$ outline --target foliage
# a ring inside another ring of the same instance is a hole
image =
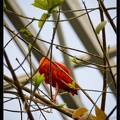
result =
[[[27,29],[21,29],[20,32],[22,33],[27,37],[33,37],[32,33]]]
[[[38,88],[41,83],[45,80],[45,75],[43,74],[39,75],[41,74],[38,73],[34,75],[34,91]]]
[[[96,28],[96,33],[99,34],[99,33],[105,26],[107,22],[108,21],[102,21],[101,24],[100,22]]]
[[[45,22],[50,16],[51,13],[57,13],[58,11],[56,8],[56,7],[61,5],[64,1],[65,0],[34,0],[34,3],[32,5],[35,7],[39,8],[43,10],[46,10],[47,12],[48,13],[43,13],[38,23],[38,27],[41,28],[42,28]]]

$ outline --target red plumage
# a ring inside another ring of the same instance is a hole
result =
[[[72,95],[77,94],[77,92],[79,88],[79,87],[75,82],[75,89],[71,88],[70,88],[69,84],[72,84],[73,79],[72,81],[63,71],[62,71],[52,63],[51,65],[52,69],[52,86],[56,88],[56,93],[54,98],[53,99],[54,102],[56,99],[56,97],[58,93],[58,89],[59,89],[70,92]],[[44,73],[45,75],[45,82],[46,84],[50,84],[49,81],[50,64],[50,62],[47,58],[43,57],[40,61],[39,73],[41,74]],[[72,76],[68,68],[67,68],[63,65],[57,62],[53,62],[56,64],[61,68],[71,77],[72,77]]]

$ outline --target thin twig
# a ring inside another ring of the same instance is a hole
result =
[[[59,108],[58,105],[57,105],[49,100],[48,100],[39,94],[38,93],[34,93],[34,97],[35,95],[37,101],[37,97],[39,101],[40,100],[44,102],[47,106],[51,106],[50,107],[55,109],[61,112],[70,117],[72,117],[72,113],[68,111],[65,111],[67,110],[63,108]],[[12,83],[13,81],[13,80],[5,75],[4,74],[4,78],[7,82],[8,81]],[[24,90],[29,93],[30,93],[31,90],[28,88],[24,86],[23,88],[23,90]],[[21,87],[22,86],[23,86],[21,83],[19,83]]]
[[[103,2],[101,1],[103,0],[98,0],[101,2],[97,2],[101,4],[100,5],[104,11],[107,17],[110,22],[113,29],[116,34],[117,34],[117,29],[112,19],[111,18],[111,17],[108,12]]]
[[[52,84],[52,61],[51,63],[52,58],[52,54],[53,50],[52,52],[53,48],[53,43],[55,36],[58,25],[60,17],[60,7],[59,5],[59,9],[57,21],[55,27],[53,29],[53,33],[50,47],[51,47],[50,61],[50,74],[49,72],[50,79],[49,77],[50,81],[49,79],[50,86],[50,90],[52,93],[52,86],[51,88]],[[53,101],[52,95],[51,93],[51,98]]]
[[[107,75],[106,68],[104,68],[103,75],[103,90],[105,90],[105,91],[102,95],[101,108],[101,110],[105,111],[106,97],[106,92],[105,88],[107,87]],[[106,39],[105,28],[103,28],[102,31],[103,47],[103,48],[105,52],[106,55]],[[99,5],[100,9],[99,8],[100,11],[101,21],[104,21],[104,17],[103,12],[100,6]],[[106,59],[103,53],[103,65],[106,66],[107,64]]]
[[[102,50],[107,63],[109,67],[108,69],[110,70],[110,73],[113,80],[113,83],[115,87],[116,89],[117,87],[114,76],[113,75],[110,65],[109,61],[103,48],[97,35],[95,31],[94,27],[90,18],[89,14],[87,13],[88,18],[89,20],[94,33],[95,33],[96,38],[100,46],[101,50]],[[85,3],[83,2],[85,8],[87,9]],[[86,11],[87,11],[87,10],[86,9]]]
[[[108,120],[115,110],[116,110],[117,106],[117,104],[108,115],[106,119],[104,120]]]
[[[19,83],[16,75],[13,70],[13,69],[9,60],[6,52],[5,51],[4,49],[4,56],[8,65],[8,67],[11,71],[12,76],[14,80],[14,83],[17,88],[19,94],[22,100],[24,106],[29,118],[31,119],[29,120],[34,120],[34,119],[31,113],[30,109],[24,96]]]
[[[20,31],[17,33],[8,41],[4,47],[4,50],[8,44],[20,33]],[[28,27],[26,26],[29,26],[34,20],[33,18],[32,21],[22,28],[20,29],[24,29]]]

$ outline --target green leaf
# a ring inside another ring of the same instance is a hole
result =
[[[77,89],[75,87],[75,83],[76,82],[72,81],[72,85],[70,82],[68,85],[71,89]]]
[[[76,58],[76,57],[75,55],[72,59],[72,62],[76,63],[77,65],[78,63],[78,62]]]
[[[21,29],[20,32],[22,33],[27,37],[32,37],[33,36],[31,32],[27,29]]]
[[[51,13],[56,13],[59,11],[55,8],[60,5],[65,1],[63,0],[34,0],[34,3],[31,4],[36,7],[47,11],[48,13],[49,14],[45,13],[43,14],[40,19],[38,23],[38,27],[41,28],[42,28],[45,22],[50,16]]]
[[[53,0],[52,7],[53,8],[54,8],[60,5],[65,1],[63,0]]]
[[[50,13],[58,13],[58,11],[55,7],[54,9],[52,9]]]
[[[61,104],[56,107],[60,108],[64,108],[62,107],[66,106],[65,102],[64,104]]]
[[[45,1],[47,0],[34,0],[34,3],[32,5],[38,8],[45,10],[49,10],[49,6],[47,2]]]
[[[72,115],[72,118],[76,118],[80,116],[81,116],[88,111],[86,108],[78,108],[77,111],[76,109]]]
[[[29,53],[30,51],[32,47],[32,46],[29,42],[28,47],[28,48]]]
[[[49,7],[49,10],[51,8],[53,0],[47,0],[47,3]]]
[[[99,24],[98,25],[95,30],[98,35],[99,33],[105,26],[107,22],[108,21],[103,21]]]
[[[38,27],[41,28],[42,28],[45,22],[50,16],[49,14],[46,13],[42,14],[42,15],[39,22],[38,23]]]
[[[97,120],[105,120],[107,116],[103,111],[96,106],[95,107],[95,111]]]
[[[6,9],[6,5],[4,1],[3,5],[4,11]]]
[[[38,72],[37,74],[35,74],[33,78],[34,80],[34,91],[38,88],[41,83],[45,80],[45,76],[44,73],[40,75]]]
[[[58,9],[54,8],[60,5],[65,1],[63,0],[34,0],[34,4],[33,2],[32,5],[38,8],[48,11],[48,13],[50,13],[57,12],[57,10]]]
[[[54,9],[58,6],[62,4],[64,1],[65,0],[51,0],[51,3],[52,3],[50,8],[48,12],[51,13],[53,13],[53,9]],[[49,0],[49,1],[50,1],[50,0]]]

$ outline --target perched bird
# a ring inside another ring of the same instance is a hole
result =
[[[51,70],[52,78],[52,86],[56,88],[56,91],[54,96],[53,99],[54,103],[56,100],[56,98],[58,94],[58,91],[59,89],[70,92],[72,95],[76,94],[77,96],[78,92],[77,94],[79,87],[79,86],[76,82],[71,79],[72,77],[72,76],[68,68],[67,68],[63,65],[57,62],[53,62],[57,65],[55,65],[52,63],[51,62],[52,72]],[[46,84],[50,84],[50,60],[44,57],[40,60],[40,62],[39,73],[42,74],[44,73],[45,75],[45,82]],[[69,77],[63,72],[65,72],[71,77]],[[60,69],[58,68],[59,66],[60,68]],[[61,69],[63,70],[60,70]]]

